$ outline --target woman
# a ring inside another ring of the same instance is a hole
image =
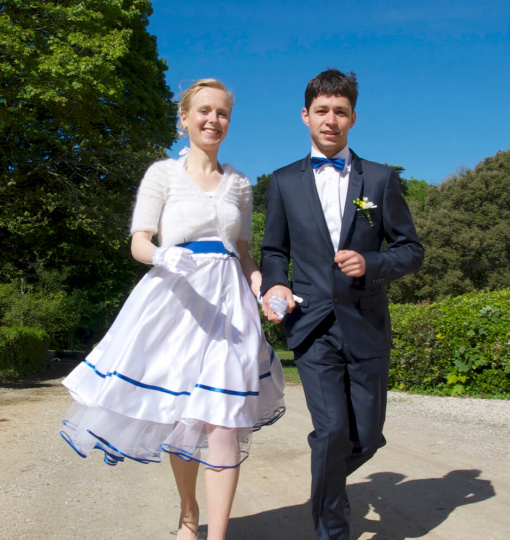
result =
[[[284,413],[282,369],[263,336],[255,297],[259,293],[261,276],[248,252],[250,234],[252,197],[250,181],[228,165],[220,165],[217,160],[218,150],[228,131],[233,100],[222,83],[211,78],[195,82],[184,94],[180,104],[180,121],[190,140],[190,152],[178,160],[168,159],[155,163],[148,169],[139,189],[132,222],[132,254],[138,261],[154,265],[132,292],[108,333],[88,357],[63,382],[75,399],[77,411],[67,416],[62,436],[84,458],[94,447],[104,451],[106,464],[115,464],[127,457],[146,463],[161,460],[161,450],[168,452],[181,500],[181,513],[178,540],[197,538],[199,514],[195,491],[199,462],[204,463],[208,504],[208,539],[224,539],[238,479],[240,463],[247,457],[252,432],[277,420]],[[152,236],[158,233],[160,248],[152,244]]]

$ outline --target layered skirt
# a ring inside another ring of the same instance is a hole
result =
[[[238,258],[220,253],[203,253],[192,256],[197,262],[197,269],[186,276],[171,273],[161,268],[152,268],[133,290],[107,334],[91,353],[63,382],[75,400],[65,419],[61,435],[81,456],[86,457],[94,448],[103,450],[106,464],[113,465],[128,458],[144,463],[161,461],[162,451],[175,454],[186,460],[196,460],[215,468],[236,467],[247,457],[253,432],[278,420],[284,412],[283,376],[280,362],[266,341],[261,327],[257,304],[242,273]]]

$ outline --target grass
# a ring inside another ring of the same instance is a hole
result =
[[[294,363],[294,355],[292,351],[284,350],[275,350],[276,353],[280,360],[282,364],[285,381],[286,384],[291,385],[297,385],[302,383],[299,376],[298,371]]]

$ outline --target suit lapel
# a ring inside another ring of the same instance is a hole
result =
[[[313,216],[315,220],[322,237],[333,254],[334,253],[334,249],[328,227],[325,219],[317,189],[309,155],[303,160],[300,179],[302,192],[306,198]]]
[[[338,250],[344,249],[349,235],[356,212],[356,208],[353,201],[360,197],[362,193],[363,181],[363,174],[361,165],[361,161],[355,153],[351,151],[352,159],[351,170],[349,176],[349,184],[347,192],[345,205],[341,229],[341,233]]]

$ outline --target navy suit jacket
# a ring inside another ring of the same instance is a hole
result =
[[[289,348],[295,348],[334,310],[348,349],[353,356],[360,359],[389,356],[391,332],[385,284],[419,268],[423,260],[423,249],[420,243],[407,204],[402,196],[396,172],[390,167],[361,159],[352,151],[352,161],[339,245],[333,246],[320,202],[311,165],[310,155],[273,173],[268,190],[265,232],[262,248],[262,294],[275,284],[284,284],[303,300],[285,320],[285,330]],[[360,278],[347,277],[333,260],[337,250],[353,250],[362,254],[366,262],[366,274]],[[377,206],[370,211],[373,226],[362,211],[358,211],[353,201],[365,197]],[[292,255],[292,276],[289,283],[288,272]],[[387,240],[387,248],[381,251],[383,240]]]

